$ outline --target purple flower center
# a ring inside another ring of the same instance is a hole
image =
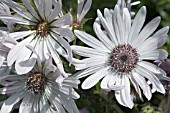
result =
[[[132,46],[128,44],[127,45],[123,44],[124,45],[119,45],[114,48],[111,53],[109,59],[109,63],[111,64],[112,68],[118,71],[119,72],[128,72],[132,71],[135,67],[138,61],[138,56],[137,52],[135,48],[132,48]]]

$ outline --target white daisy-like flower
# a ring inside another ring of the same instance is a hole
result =
[[[76,74],[77,78],[89,76],[82,84],[82,89],[88,89],[92,87],[96,84],[102,79],[101,84],[101,88],[108,91],[113,90],[115,91],[115,96],[118,102],[122,105],[127,107],[132,108],[134,104],[131,95],[131,91],[130,89],[132,83],[133,85],[142,100],[141,89],[148,100],[150,100],[152,96],[152,92],[157,91],[161,93],[165,93],[165,90],[159,79],[167,79],[165,72],[160,69],[160,68],[149,62],[149,60],[166,59],[168,55],[166,51],[162,49],[157,49],[166,43],[167,38],[167,34],[169,30],[169,27],[165,27],[161,29],[154,33],[160,22],[160,17],[157,17],[144,26],[146,15],[146,7],[142,7],[137,14],[132,23],[131,16],[127,8],[123,8],[123,12],[121,12],[120,6],[116,5],[113,13],[109,9],[105,8],[103,17],[99,9],[97,12],[98,17],[94,23],[94,30],[98,38],[98,39],[84,32],[75,29],[75,34],[79,39],[90,47],[85,47],[73,45],[72,48],[74,52],[87,58],[83,59],[84,64],[75,65],[77,70],[83,70]]]
[[[77,0],[78,4],[77,13],[76,17],[71,26],[78,27],[80,27],[80,25],[83,19],[87,13],[89,11],[92,4],[92,0]]]
[[[3,21],[3,19],[11,21],[11,20],[17,24],[22,25],[22,30],[25,29],[24,31],[15,32],[8,34],[12,36],[11,37],[19,42],[16,46],[11,49],[7,57],[7,62],[9,67],[10,66],[15,63],[15,68],[18,74],[23,74],[28,72],[33,68],[36,61],[35,59],[33,60],[34,57],[36,57],[29,49],[24,46],[28,45],[32,46],[39,55],[41,60],[43,61],[48,58],[48,54],[51,54],[56,64],[63,74],[63,76],[67,77],[68,76],[64,71],[62,62],[59,56],[59,54],[66,58],[69,62],[73,62],[72,55],[72,51],[69,44],[65,39],[69,41],[73,40],[73,35],[72,31],[66,28],[63,28],[63,26],[72,24],[72,17],[70,13],[65,14],[67,15],[61,16],[59,15],[62,9],[61,5],[58,1],[54,0],[33,0],[30,4],[30,1],[26,0],[21,0],[23,4],[22,5],[11,0],[1,0],[1,2],[5,4],[11,8],[11,9],[17,13],[17,15],[11,15],[11,16],[3,14],[4,15],[0,14],[0,17]]]
[[[54,81],[61,74],[57,67],[52,64],[52,62],[51,57],[49,60],[48,58],[42,66],[39,58],[38,62],[35,66],[29,73],[22,75],[22,76],[15,73],[11,73],[11,74],[0,78],[0,84],[4,86],[0,89],[0,94],[10,94],[9,98],[5,100],[1,108],[0,113],[10,113],[15,105],[19,104],[19,113],[66,113],[66,111],[69,113],[79,113],[78,109],[73,99],[75,99],[79,98],[79,95],[75,92],[73,88],[78,88],[79,80],[78,80],[74,77],[70,77],[66,78],[62,83],[62,86]]]

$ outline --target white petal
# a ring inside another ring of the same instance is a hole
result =
[[[84,0],[77,0],[78,4],[77,13],[77,18],[80,18],[81,13],[83,8],[84,2]]]
[[[24,92],[19,92],[21,93],[16,93],[10,96],[3,104],[0,111],[2,113],[10,113],[14,105],[20,101],[24,96]]]
[[[54,6],[53,12],[52,10],[50,17],[49,15],[48,20],[50,22],[58,17],[59,13],[61,12],[61,8],[62,8],[60,4],[58,3],[57,2]]]
[[[98,50],[105,52],[109,52],[111,51],[107,49],[99,40],[95,39],[96,38],[86,33],[81,31],[75,30],[74,32],[79,39],[86,44]]]
[[[123,24],[123,19],[121,15],[120,8],[118,5],[116,5],[114,10],[113,21],[114,28],[116,37],[114,38],[117,38],[118,43],[121,44],[123,43],[123,45],[125,41],[124,40],[125,36],[124,38],[124,32],[126,32],[122,30],[124,30],[123,27],[124,27]]]
[[[167,34],[169,30],[169,27],[165,27],[161,29],[155,33],[152,37],[157,39],[158,41],[158,45],[156,46],[160,47],[164,45],[166,43],[168,35]]]
[[[92,0],[87,0],[86,3],[85,3],[80,16],[78,19],[78,22],[82,22],[81,21],[87,13],[89,10],[91,6],[92,2]]]
[[[42,0],[34,0],[35,5],[38,11],[38,12],[43,19],[45,19],[45,14],[44,8],[43,4],[44,6],[44,1]]]
[[[107,32],[110,38],[116,46],[118,44],[115,33],[112,27],[110,27],[109,23],[108,23],[104,17],[103,17],[101,12],[99,11],[101,10],[97,10],[97,14],[100,21],[102,25]]]
[[[140,72],[142,76],[146,78],[152,83],[153,87],[154,88],[159,92],[163,94],[165,94],[165,90],[162,84],[156,76],[150,71],[145,69],[138,66],[138,71]]]
[[[129,37],[129,41],[128,41],[131,45],[131,42],[135,41],[138,35],[141,30],[141,28],[142,28],[145,21],[146,15],[146,8],[144,5],[138,12],[134,20],[133,19],[133,23],[130,31]]]
[[[16,13],[23,17],[29,20],[33,21],[33,17],[29,12],[28,14],[27,10],[22,7],[20,6],[22,5],[17,4],[19,3],[14,2],[11,0],[5,1],[7,0],[2,0],[3,2],[4,3],[14,10],[14,11],[18,12]]]
[[[100,78],[101,79],[106,75],[107,75],[109,67],[105,67],[107,68],[104,68],[98,71],[92,75],[87,78],[82,84],[82,89],[89,89],[99,82]]]
[[[94,66],[105,65],[107,61],[108,57],[106,56],[104,57],[100,57],[90,58],[86,58],[82,60],[86,65],[86,68]]]
[[[31,5],[31,2],[30,4],[28,0],[22,0],[22,1],[26,7],[30,12],[36,19],[40,19],[37,13]]]
[[[71,25],[72,21],[72,17],[70,13],[67,13],[67,14],[58,19],[57,21],[53,22],[51,26],[59,27],[62,26],[67,25]]]
[[[121,76],[115,73],[113,71],[110,75],[111,77],[108,83],[108,88],[111,90],[117,91],[123,89],[125,86],[121,84],[118,83],[120,80],[121,79],[117,76]]]
[[[106,56],[107,58],[107,53],[105,53],[102,51],[97,50],[92,48],[85,47],[73,45],[72,47],[71,45],[71,49],[77,54],[85,57],[91,57],[102,56],[100,57],[104,56],[102,57]]]
[[[150,100],[152,96],[151,90],[149,86],[145,80],[146,79],[139,74],[140,73],[133,72],[132,75],[132,79],[135,83],[135,84],[140,86],[141,90],[142,89],[145,96],[148,100]]]
[[[36,24],[32,22],[22,18],[18,16],[14,16],[4,15],[0,15],[0,19],[4,19],[17,23],[27,25],[34,25]]]
[[[159,67],[151,63],[144,61],[140,61],[142,62],[138,62],[138,65],[146,69],[147,69],[156,74],[162,74],[162,73]]]
[[[63,75],[64,76],[69,76],[65,73],[62,62],[58,54],[53,47],[49,40],[47,40],[47,45],[50,52],[57,66]],[[51,38],[50,36],[49,38]]]
[[[28,94],[26,94],[24,98],[23,98],[19,108],[19,113],[30,113],[32,109],[32,106],[34,101],[34,97],[32,95]]]
[[[155,18],[146,25],[142,30],[138,36],[137,38],[136,36],[136,40],[131,44],[135,46],[133,47],[137,47],[141,45],[145,39],[146,39],[155,31],[159,24],[161,20],[161,18],[159,17],[157,17]]]
[[[103,89],[109,91],[111,90],[108,88],[108,83],[111,77],[112,76],[108,74],[108,75],[105,76],[101,82],[100,86],[102,90]]]
[[[78,72],[73,75],[75,77],[79,79],[80,78],[82,78],[92,74],[102,69],[103,67],[104,69],[104,65],[99,66],[91,67],[90,67],[84,70]]]
[[[11,66],[20,55],[22,52],[22,48],[30,42],[34,37],[33,35],[29,37],[19,43],[15,46],[14,45],[14,49],[13,47],[9,52],[8,56],[7,57],[8,66]]]
[[[64,28],[53,28],[52,31],[53,31],[61,36],[66,37],[64,38],[68,39],[69,42],[73,40],[74,36],[74,35],[70,29]]]
[[[69,61],[72,62],[72,58],[73,54],[72,56],[72,51],[70,46],[68,42],[60,36],[56,35],[58,34],[52,33],[53,38],[59,42],[64,48],[67,52]]]
[[[49,1],[45,0],[44,4],[45,6],[44,7],[45,13],[45,17],[48,18],[51,13],[52,5],[52,0],[47,0]]]
[[[140,54],[140,58],[142,59],[149,60],[160,60],[167,59],[168,55],[168,52],[163,49],[158,49],[160,50],[156,50],[152,52],[149,51],[145,53]]]
[[[129,10],[126,8],[124,8],[123,11],[123,21],[124,23],[123,24],[124,28],[123,26],[124,31],[123,29],[124,33],[121,33],[125,35],[123,37],[126,44],[128,42],[128,38],[130,33],[131,25],[131,17],[129,13]]]
[[[20,32],[14,32],[9,34],[9,36],[15,39],[16,40],[18,40],[26,37],[33,33],[35,33],[35,31],[22,31]]]
[[[106,47],[110,50],[112,50],[114,46],[114,44],[104,32],[102,31],[101,26],[100,26],[98,21],[95,21],[93,25],[93,28],[97,36]]]

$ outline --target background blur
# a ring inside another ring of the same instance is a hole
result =
[[[151,101],[148,102],[145,97],[143,102],[141,101],[135,93],[134,94],[134,101],[135,105],[133,109],[129,109],[118,104],[114,96],[114,92],[107,93],[107,92],[101,90],[100,87],[100,83],[97,84],[97,85],[89,90],[85,90],[85,91],[81,90],[81,86],[77,91],[81,95],[80,99],[76,101],[78,107],[81,111],[81,113],[170,113],[170,95],[168,95],[168,92],[164,95],[158,93],[154,93],[151,100]],[[139,7],[146,6],[147,8],[147,18],[146,23],[147,23],[152,19],[157,16],[161,16],[162,20],[160,26],[160,28],[164,26],[170,26],[170,0],[141,0],[141,2],[139,5],[132,7],[132,11],[138,12],[137,11],[141,8]],[[113,9],[117,1],[118,0],[93,0],[92,6],[90,10],[86,16],[89,19],[83,27],[85,31],[95,36],[95,35],[92,28],[93,28],[93,24],[94,20],[96,17],[96,10],[99,9],[103,12],[104,8],[111,8]],[[71,10],[72,14],[76,14],[77,6],[77,0],[63,0],[63,7],[66,13],[67,12]],[[167,43],[163,48],[167,50],[170,54],[170,41],[168,37],[168,41]],[[68,63],[65,63],[66,70],[73,72],[76,70],[72,69],[68,69]],[[0,95],[0,100],[3,100],[7,97]],[[78,40],[77,44],[81,45],[83,44],[79,41]],[[14,113],[18,113],[17,109]],[[19,0],[14,0],[19,2],[21,1]],[[82,82],[85,79],[81,79]],[[132,2],[134,1],[136,0],[132,0]],[[132,91],[133,93],[133,88]]]

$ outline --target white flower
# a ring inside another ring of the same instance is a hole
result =
[[[3,19],[15,22],[23,27],[24,31],[15,32],[8,34],[12,36],[11,37],[19,42],[16,46],[11,49],[7,57],[7,62],[9,67],[10,66],[15,63],[15,68],[18,74],[23,74],[29,72],[33,67],[36,62],[37,61],[34,59],[37,55],[31,53],[33,52],[24,46],[28,45],[32,46],[39,55],[41,60],[43,61],[48,58],[48,54],[51,54],[56,64],[63,74],[63,76],[67,77],[68,76],[64,71],[62,62],[60,58],[59,54],[66,58],[69,62],[72,62],[72,51],[69,44],[65,39],[69,40],[70,42],[73,38],[73,32],[66,28],[63,28],[63,26],[72,24],[72,18],[70,13],[67,14],[61,17],[60,15],[59,15],[62,9],[61,4],[57,2],[59,1],[53,0],[35,0],[31,3],[27,0],[22,0],[23,5],[21,5],[11,0],[1,0],[1,2],[2,2],[11,8],[11,9],[17,13],[17,15],[13,15],[9,16],[10,15],[1,14],[0,17],[3,21]]]
[[[78,4],[77,15],[76,14],[76,19],[73,21],[72,26],[77,27],[79,27],[80,24],[83,19],[87,13],[90,9],[92,2],[92,0],[86,0],[86,2],[85,4],[85,0],[77,0]]]
[[[19,113],[66,113],[66,111],[69,113],[79,113],[79,112],[73,99],[75,99],[79,98],[79,95],[75,92],[73,88],[77,88],[79,83],[79,79],[78,81],[75,77],[69,77],[65,79],[62,83],[62,86],[54,81],[61,74],[57,67],[55,67],[52,63],[51,57],[50,59],[46,60],[43,66],[42,64],[41,66],[40,59],[38,59],[38,65],[34,65],[36,66],[28,73],[23,75],[19,75],[15,73],[5,76],[0,78],[0,84],[4,86],[0,89],[0,94],[10,94],[9,98],[5,100],[1,108],[0,113],[10,113],[15,105],[19,103]]]
[[[165,93],[165,90],[159,79],[163,78],[170,79],[166,78],[166,74],[158,67],[153,64],[149,63],[148,60],[165,59],[167,58],[168,54],[165,50],[161,49],[157,49],[160,47],[166,42],[167,38],[167,34],[169,30],[169,27],[165,27],[159,30],[154,34],[153,33],[159,25],[160,21],[160,17],[155,18],[147,24],[148,25],[143,26],[145,21],[146,15],[146,7],[142,7],[137,14],[132,23],[131,16],[127,8],[123,8],[123,12],[121,14],[120,6],[116,5],[113,14],[107,7],[104,11],[104,18],[99,10],[97,11],[98,17],[95,22],[93,27],[98,39],[84,32],[76,30],[75,33],[79,39],[90,47],[72,46],[73,51],[79,55],[86,57],[83,61],[87,65],[83,64],[75,65],[77,70],[83,70],[76,74],[77,78],[89,76],[82,84],[82,89],[88,89],[92,87],[96,84],[102,79],[101,84],[101,88],[108,91],[113,90],[115,91],[115,96],[118,102],[122,105],[131,108],[134,106],[133,101],[131,97],[131,92],[130,87],[132,83],[133,85],[142,100],[141,89],[148,100],[150,100],[152,96],[152,92],[157,91],[161,93]]]

